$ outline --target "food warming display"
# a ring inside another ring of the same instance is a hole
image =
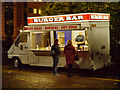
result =
[[[59,41],[60,47],[64,47],[65,45],[65,36],[64,32],[57,32],[57,37]]]

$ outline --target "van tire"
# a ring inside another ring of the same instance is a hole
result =
[[[17,68],[21,67],[22,64],[19,58],[14,58],[14,60],[13,64],[15,68]]]

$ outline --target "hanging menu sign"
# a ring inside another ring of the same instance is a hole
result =
[[[79,25],[69,25],[55,26],[26,26],[25,25],[24,30],[31,30],[29,31],[33,30],[31,31],[44,30],[76,30],[81,28],[81,27],[80,23]]]

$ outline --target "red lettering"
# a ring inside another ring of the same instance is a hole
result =
[[[24,30],[29,30],[34,29],[30,27],[26,27],[28,28],[24,28]]]
[[[38,27],[34,27],[34,30],[38,29],[36,28]]]
[[[28,28],[24,28],[24,30],[28,30]]]
[[[58,26],[55,26],[55,29],[58,29]]]
[[[68,26],[69,29],[77,29],[77,26]]]
[[[33,30],[33,27],[26,27],[28,28],[24,28],[24,30]]]
[[[45,27],[45,30],[49,28],[47,27]]]
[[[51,29],[54,29],[54,27],[51,27]]]
[[[45,27],[45,30],[48,29],[46,30],[53,29],[51,30],[58,29],[58,26],[48,26],[50,27]]]
[[[61,29],[67,29],[67,26],[62,26]]]
[[[77,29],[77,26],[73,27],[76,29]]]

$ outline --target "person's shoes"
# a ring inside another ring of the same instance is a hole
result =
[[[61,76],[57,73],[55,74],[52,75],[54,76]]]

